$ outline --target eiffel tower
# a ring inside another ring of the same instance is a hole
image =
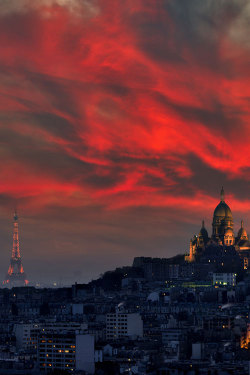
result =
[[[18,218],[16,210],[14,214],[14,219],[13,240],[12,255],[11,253],[10,265],[5,279],[3,282],[4,285],[9,287],[26,286],[28,283],[28,281],[25,273],[23,267],[20,254],[19,242],[18,223]]]

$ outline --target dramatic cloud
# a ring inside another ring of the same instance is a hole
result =
[[[51,8],[55,7],[55,6],[67,8],[71,12],[75,14],[73,15],[88,17],[99,14],[98,5],[97,0],[40,0],[36,1],[30,0],[0,0],[0,11],[3,16],[9,13],[23,13],[28,12],[32,10],[41,12],[40,15],[49,16],[50,14]]]
[[[147,250],[149,255],[155,244],[169,254],[186,250],[190,227],[204,216],[209,219],[218,200],[218,190],[224,184],[233,209],[250,217],[250,198],[248,194],[250,175],[250,133],[249,129],[250,111],[249,65],[250,61],[249,28],[250,7],[247,0],[167,0],[163,1],[139,0],[118,1],[100,0],[0,0],[0,148],[1,166],[0,204],[4,209],[2,219],[17,204],[26,215],[31,215],[35,223],[37,213],[47,218],[42,225],[53,220],[57,223],[56,236],[60,238],[61,212],[70,217],[67,230],[70,234],[76,222],[85,220],[88,213],[91,217],[84,236],[78,226],[79,242],[90,229],[93,236],[86,242],[95,254],[102,251],[117,262],[122,251],[128,251],[130,257],[147,243],[151,243]],[[159,215],[160,225],[156,224],[148,231],[151,241],[133,233],[127,244],[128,232],[125,219],[140,222],[141,208],[150,217]],[[75,254],[79,252],[78,241],[67,241],[63,234],[60,247],[70,246]],[[181,245],[175,244],[175,234],[180,232],[179,225],[183,226]],[[109,238],[115,237],[119,235],[115,243],[117,255],[112,254]],[[104,223],[113,223],[114,216],[120,225],[116,232]],[[46,237],[50,242],[48,252],[54,252],[50,234]],[[42,247],[38,246],[38,258],[42,253]],[[59,215],[51,217],[51,209]],[[97,224],[101,214],[101,229]]]

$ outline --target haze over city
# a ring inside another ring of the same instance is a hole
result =
[[[168,257],[188,251],[190,237],[199,230],[203,219],[211,234],[212,213],[220,198],[221,185],[225,187],[225,201],[230,204],[236,228],[240,226],[240,219],[244,217],[246,229],[250,232],[250,197],[249,193],[250,163],[249,100],[250,96],[249,75],[249,29],[250,3],[244,0],[179,0],[171,1],[129,0],[125,1],[95,0],[38,0],[0,0],[0,153],[1,161],[0,230],[1,264],[0,275],[3,280],[8,268],[12,245],[12,219],[15,207],[19,214],[20,247],[25,271],[31,281],[71,283],[75,281],[87,282],[109,269],[122,265],[131,265],[135,256]]]

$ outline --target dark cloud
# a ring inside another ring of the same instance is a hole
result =
[[[235,127],[236,122],[239,127],[243,125],[243,121],[241,120],[241,116],[243,115],[241,106],[233,106],[225,105],[219,101],[219,98],[215,96],[211,97],[208,97],[208,103],[204,102],[204,108],[181,104],[170,99],[160,93],[155,92],[156,101],[160,102],[168,109],[176,112],[176,115],[181,116],[184,121],[194,121],[204,125],[211,129],[226,132],[231,132]]]
[[[78,136],[73,124],[66,119],[62,117],[52,113],[29,113],[29,116],[24,117],[23,121],[27,120],[26,121],[31,124],[39,127],[46,130],[50,134],[54,135],[66,141],[71,142],[78,142]]]
[[[91,166],[89,164],[69,156],[59,146],[57,147],[44,139],[38,137],[33,137],[32,134],[23,134],[17,133],[10,129],[1,128],[0,131],[1,142],[5,149],[5,153],[15,160],[24,165],[33,169],[32,175],[37,171],[41,174],[50,175],[60,179],[75,179],[80,174],[90,170]]]
[[[188,156],[188,163],[192,170],[193,174],[190,179],[189,184],[193,186],[193,189],[198,189],[201,191],[205,192],[206,195],[213,197],[218,200],[221,187],[224,186],[225,192],[227,197],[233,196],[240,201],[241,200],[249,200],[249,194],[250,182],[248,178],[249,175],[247,171],[245,178],[237,177],[233,177],[228,176],[225,172],[217,170],[209,166],[203,162],[198,158],[194,156]],[[184,188],[186,192],[186,185],[184,181]]]
[[[5,44],[7,39],[11,44],[12,48],[18,47],[21,43],[25,48],[35,48],[40,41],[41,30],[35,26],[40,23],[39,21],[39,17],[36,13],[28,14],[22,14],[18,13],[7,15],[1,18],[1,6],[0,9],[0,15],[1,19],[0,26],[0,41]]]
[[[10,212],[17,204],[21,211],[24,264],[26,272],[33,278],[41,271],[39,277],[45,279],[59,278],[61,274],[73,282],[75,276],[87,280],[110,268],[123,264],[131,264],[133,256],[146,255],[170,256],[187,250],[189,238],[199,229],[203,217],[210,224],[213,210],[219,200],[219,190],[223,184],[237,224],[244,210],[248,221],[250,205],[248,194],[249,186],[249,66],[248,18],[250,14],[248,0],[185,0],[145,2],[135,0],[130,7],[126,2],[103,0],[94,1],[15,0],[7,2],[0,1],[0,156],[1,160],[0,223],[1,248],[8,248],[11,235]],[[2,265],[8,262],[5,251],[2,255]]]
[[[78,113],[77,103],[72,95],[72,85],[74,88],[74,83],[66,80],[55,78],[41,74],[37,73],[30,72],[26,72],[25,77],[27,79],[32,83],[37,90],[42,90],[47,97],[51,104],[54,108],[63,112],[67,113],[75,118],[79,118],[79,111]]]

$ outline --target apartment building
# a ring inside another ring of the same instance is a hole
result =
[[[143,322],[140,314],[136,313],[131,313],[117,312],[115,313],[111,313],[107,314],[106,319],[106,336],[107,340],[118,339],[124,337],[143,337]]]

